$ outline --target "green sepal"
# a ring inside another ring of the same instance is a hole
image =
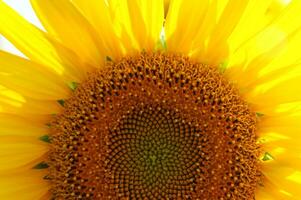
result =
[[[107,56],[106,57],[106,61],[110,61],[109,62],[113,61],[113,59],[111,57]]]
[[[80,83],[74,82],[70,82],[68,85],[71,90],[74,91],[76,90],[79,84]]]
[[[51,139],[50,139],[49,135],[44,135],[39,138],[39,139],[44,142],[51,143]]]
[[[166,36],[162,33],[159,40],[157,42],[155,48],[157,50],[165,51],[167,49],[167,45],[165,37]]]
[[[62,106],[66,105],[65,104],[65,100],[61,99],[56,101]]]
[[[161,44],[164,50],[166,50],[167,49],[167,45],[166,41],[165,36],[163,33],[160,38]]]
[[[274,160],[274,158],[269,152],[265,152],[264,157],[263,155],[262,161],[265,161]]]
[[[226,71],[228,64],[228,62],[226,61],[224,62],[219,65],[219,69],[220,73],[224,73]]]
[[[49,123],[44,124],[49,128],[53,127],[52,126],[52,125],[53,124]]]
[[[259,112],[256,112],[256,117],[258,117],[259,118],[264,116],[264,114]]]
[[[46,162],[42,162],[40,163],[38,163],[35,167],[34,165],[33,169],[45,169],[49,167],[49,166]]]
[[[45,180],[51,180],[52,178],[48,175],[46,175],[42,178]]]

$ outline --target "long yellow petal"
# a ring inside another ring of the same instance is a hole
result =
[[[116,32],[114,29],[112,18],[111,18],[108,6],[105,1],[93,0],[76,0],[72,1],[74,2],[76,6],[83,14],[93,26],[97,32],[97,33],[105,46],[108,50],[108,54],[107,55],[114,59],[118,59],[122,54],[122,49],[121,42],[117,36]]]
[[[51,69],[62,76],[63,78],[66,76],[72,80],[81,75],[75,71],[75,66],[68,63],[62,63],[62,60],[66,61],[67,59],[61,57],[58,51],[68,52],[63,47],[56,43],[57,47],[53,45],[55,41],[50,41],[46,34],[28,22],[20,16],[13,10],[2,1],[0,1],[0,33],[5,37],[12,43],[23,53],[30,59],[39,63],[43,64],[43,66]]]
[[[296,115],[296,111],[289,111],[290,115],[284,112],[275,113],[271,115],[263,116],[261,120],[260,121],[259,125],[261,133],[262,136],[265,137],[266,133],[269,137],[270,133],[277,134],[282,137],[284,137],[279,139],[283,139],[286,141],[291,141],[295,140],[297,142],[301,139],[301,135],[299,134],[301,130],[300,122],[301,120],[301,115]],[[285,143],[284,140],[282,145],[286,144]],[[290,113],[294,113],[294,115],[292,114]]]
[[[33,168],[37,164],[33,163],[31,167],[26,165],[33,162],[31,161],[36,161],[44,155],[48,151],[48,147],[45,142],[39,141],[38,137],[20,136],[0,136],[0,174],[4,172],[15,171],[13,170],[21,169],[25,166],[29,169]]]
[[[239,87],[244,89],[251,93],[253,89],[255,89],[257,85],[262,84],[268,83],[270,81],[276,80],[296,73],[300,65],[301,57],[296,49],[301,45],[301,26],[293,31],[281,40],[273,47],[255,57],[251,60],[247,61],[244,64],[233,66],[226,71],[226,76],[228,76],[231,80],[235,80]],[[299,74],[301,71],[299,68]]]
[[[228,56],[228,45],[227,41],[230,36],[237,25],[241,19],[241,18],[244,13],[249,2],[249,0],[239,1],[233,0],[229,0],[222,13],[210,37],[208,44],[208,48],[205,57],[206,55],[206,61],[211,64],[215,64],[216,65],[225,62]]]
[[[2,51],[0,51],[0,80],[1,84],[5,86],[10,89],[14,90],[25,96],[40,99],[46,100],[53,99],[53,100],[62,99],[68,96],[69,91],[67,85],[63,82],[59,76],[45,69],[41,66],[35,63],[30,61],[13,55]]]
[[[293,146],[291,145],[299,145],[297,142],[297,144],[293,141],[289,139],[287,140],[280,140],[272,142],[267,142],[267,144],[265,144],[264,149],[268,152],[273,156],[274,162],[277,162],[277,165],[280,166],[290,167],[296,170],[301,170],[301,151],[300,147]],[[291,142],[286,142],[289,141]],[[288,146],[289,145],[290,145],[292,146]]]
[[[279,165],[275,162],[271,161],[264,164],[264,166],[263,170],[264,174],[270,181],[273,185],[271,188],[273,187],[275,191],[275,192],[279,192],[279,196],[277,198],[282,194],[283,199],[293,200],[297,200],[297,197],[300,197],[301,195],[300,187],[301,185],[293,181],[288,179],[289,176],[293,174],[296,170],[293,168],[284,167],[280,165]]]
[[[264,107],[264,105],[277,105],[283,103],[287,103],[299,101],[301,100],[301,89],[299,85],[300,83],[300,76],[295,76],[297,77],[289,78],[286,80],[280,81],[267,89],[260,91],[255,91],[248,94],[247,93],[247,97],[248,101],[254,104],[259,106]]]
[[[24,171],[17,173],[0,174],[0,199],[24,200],[38,200],[44,198],[46,194],[47,195],[49,188],[49,184],[42,178],[47,174],[43,171],[39,171],[31,169],[31,170]]]
[[[37,138],[43,135],[49,134],[48,133],[48,127],[46,127],[46,125],[41,123],[41,120],[38,121],[34,119],[26,119],[26,117],[16,116],[18,115],[6,114],[0,113],[0,136],[16,136],[14,137],[23,136],[32,136]]]
[[[59,105],[57,101],[41,101],[33,99],[27,98],[26,97],[25,102],[16,100],[13,100],[14,104],[12,104],[12,100],[8,99],[6,98],[8,97],[2,97],[0,94],[0,110],[3,114],[4,113],[14,114],[22,116],[29,114],[34,115],[49,115],[56,114],[62,111],[62,109],[60,105]]]
[[[201,36],[195,37],[200,32],[204,33],[210,31],[210,26],[214,24],[206,20],[215,20],[215,14],[211,15],[214,11],[215,6],[212,3],[209,7],[209,0],[199,1],[187,1],[175,0],[170,2],[170,4],[168,8],[168,12],[165,24],[165,32],[167,43],[167,47],[169,51],[178,52],[189,54],[190,53],[193,42],[194,39],[198,40]],[[199,46],[205,41],[197,41]],[[201,39],[204,40],[204,38]]]
[[[230,67],[238,63],[245,62],[252,60],[259,55],[271,49],[281,42],[291,33],[300,28],[299,20],[301,16],[300,10],[301,8],[301,1],[293,1],[284,8],[283,11],[275,15],[272,19],[268,20],[268,16],[265,16],[268,11],[263,9],[269,9],[268,2],[270,1],[261,1],[257,2],[259,10],[260,11],[258,16],[248,20],[243,23],[234,34],[230,41],[231,51],[229,62]],[[291,47],[287,49],[287,45],[285,45],[281,48],[286,51],[290,51],[294,55],[296,55],[296,50]],[[238,32],[245,27],[249,27],[249,23],[252,28],[249,28],[244,31]],[[250,29],[249,34],[241,34]],[[262,18],[262,21],[258,23],[258,18]],[[246,36],[246,38],[242,38],[242,36]],[[276,65],[283,64],[283,63],[276,64]],[[246,15],[251,12],[250,10]],[[274,58],[278,58],[275,55]],[[297,57],[291,56],[293,58]],[[241,35],[241,38],[238,36]]]
[[[257,34],[261,31],[265,29],[268,24],[276,17],[278,16],[280,12],[274,13],[272,17],[269,18],[266,16],[271,6],[275,0],[264,0],[266,1],[258,0],[252,0],[247,7],[244,14],[237,25],[235,29],[229,38],[228,41],[230,53],[230,57],[229,64],[232,64],[234,58],[232,56],[235,52],[239,46],[247,41],[253,36]]]
[[[132,0],[128,0],[128,6],[132,30],[135,36],[135,37],[139,44],[141,49],[153,50],[156,44],[159,40],[161,31],[162,31],[164,18],[164,1],[160,0],[144,1]]]
[[[84,62],[89,64],[94,67],[98,67],[104,63],[105,59],[106,51],[100,41],[94,29],[83,16],[70,1],[66,1],[54,0],[50,1],[46,0],[31,0],[31,2],[35,11],[45,28],[49,33],[57,38],[65,45],[74,51]]]
[[[130,0],[122,0],[120,1],[109,1],[110,13],[114,23],[114,26],[123,44],[125,51],[130,53],[132,52],[146,50],[153,50],[160,37],[160,33],[163,27],[164,17],[164,4],[163,0],[146,1]]]
[[[135,39],[131,29],[130,19],[128,11],[128,5],[126,0],[121,0],[119,1],[108,1],[109,7],[110,16],[111,16],[114,28],[118,36],[121,40],[124,53],[130,54],[140,49],[139,45]]]
[[[259,185],[257,188],[256,192],[255,197],[256,200],[273,200],[277,199],[293,200],[297,200],[297,199],[291,196],[288,196],[287,193],[284,192],[276,185],[275,184],[269,177],[264,177],[263,180],[263,185]]]

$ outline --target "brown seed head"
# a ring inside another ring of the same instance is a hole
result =
[[[122,59],[117,62],[108,62],[107,66],[91,74],[87,80],[77,89],[72,97],[65,102],[64,112],[58,116],[53,124],[52,135],[52,144],[49,158],[52,187],[51,191],[55,199],[231,199],[248,200],[253,199],[259,176],[259,169],[258,158],[260,149],[256,142],[256,117],[239,95],[236,89],[213,67],[194,62],[188,58],[180,55],[157,53],[142,53],[135,56]]]

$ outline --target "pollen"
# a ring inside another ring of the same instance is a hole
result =
[[[256,131],[257,124],[256,115],[239,94],[237,90],[220,72],[216,67],[199,63],[181,55],[162,53],[148,53],[144,52],[133,56],[123,58],[117,61],[109,60],[106,66],[90,74],[87,79],[78,86],[70,98],[64,101],[64,109],[62,113],[55,117],[51,127],[51,148],[48,158],[51,187],[50,191],[54,199],[148,199],[152,200],[165,199],[222,200],[229,199],[249,200],[254,198],[256,188],[260,180],[260,169],[259,160],[261,149],[256,142],[257,138]]]

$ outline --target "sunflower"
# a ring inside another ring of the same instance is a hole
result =
[[[301,115],[300,65],[301,25],[301,1],[251,0],[236,1],[232,0],[213,0],[195,1],[173,0],[169,1],[157,0],[148,1],[132,0],[87,1],[81,0],[31,0],[32,7],[46,30],[41,30],[28,22],[2,1],[0,3],[0,33],[27,57],[21,57],[0,50],[0,199],[140,199],[247,200],[298,199],[301,195],[300,125]]]

